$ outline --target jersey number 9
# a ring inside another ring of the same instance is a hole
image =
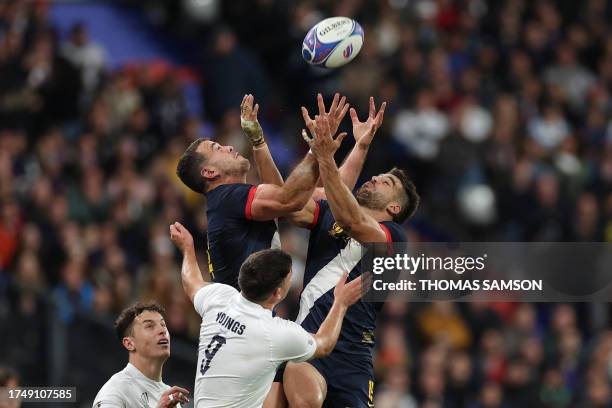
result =
[[[212,360],[221,347],[226,343],[226,338],[216,334],[206,348],[205,352],[205,356],[201,363],[200,372],[203,376],[207,372],[210,367]]]

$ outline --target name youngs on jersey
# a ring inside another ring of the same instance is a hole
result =
[[[216,318],[216,322],[223,326],[229,330],[239,335],[243,335],[246,326],[238,321],[230,317],[223,312],[219,312]]]

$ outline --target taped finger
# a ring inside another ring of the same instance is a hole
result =
[[[312,143],[313,138],[309,136],[305,129],[302,129],[302,136],[305,141],[310,145],[311,141]]]

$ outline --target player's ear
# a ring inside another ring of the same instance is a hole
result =
[[[283,291],[282,287],[278,287],[274,290],[273,294],[274,298],[277,303],[280,303],[283,299]]]
[[[129,351],[134,351],[135,349],[135,345],[132,338],[127,336],[123,338],[122,343],[125,348]]]
[[[218,170],[211,166],[204,166],[201,171],[201,173],[202,177],[203,177],[209,181],[212,181],[216,179],[220,176]]]
[[[395,216],[399,214],[401,210],[401,206],[398,202],[394,201],[393,201],[389,203],[386,208],[387,211],[390,215]]]

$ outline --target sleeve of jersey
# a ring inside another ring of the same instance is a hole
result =
[[[218,283],[214,283],[201,287],[195,295],[193,303],[195,309],[202,318],[212,305],[223,303],[227,300],[227,298],[237,293],[237,290],[228,285]]]
[[[119,394],[110,393],[99,397],[94,401],[92,408],[127,408],[125,403]]]
[[[329,206],[327,200],[317,200],[315,208],[312,223],[308,227],[308,229],[313,230],[317,229],[319,226],[321,221],[325,215],[326,212],[329,211]]]
[[[312,230],[313,229],[318,225],[320,215],[321,207],[321,201],[315,201],[315,206],[312,223],[308,226],[308,229]]]
[[[218,208],[226,215],[234,218],[251,219],[251,208],[257,187],[249,184],[232,184],[234,185],[227,186],[220,197],[220,204]]]
[[[272,360],[281,363],[286,361],[297,362],[303,362],[312,358],[316,350],[316,343],[314,338],[311,334],[307,332],[299,325],[293,322],[279,318],[275,318],[276,324],[276,333],[273,333],[273,341],[276,343],[272,350]]]

